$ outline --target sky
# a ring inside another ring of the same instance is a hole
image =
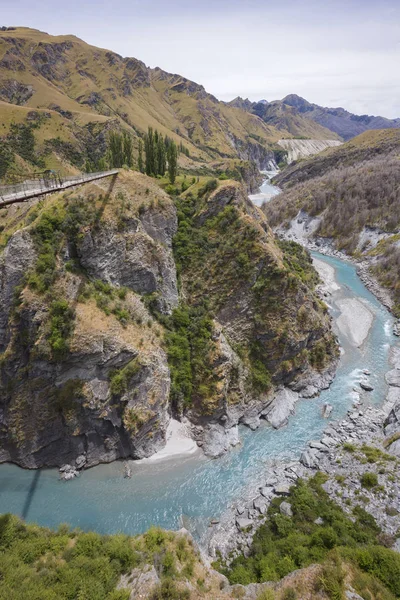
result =
[[[32,27],[54,35],[73,34],[91,44],[112,50],[124,56],[134,56],[152,67],[158,66],[169,72],[178,73],[201,84],[219,99],[227,101],[239,96],[253,100],[265,99],[272,101],[293,92],[323,106],[341,106],[357,114],[374,114],[393,118],[400,117],[400,0],[282,0],[273,2],[269,0],[116,0],[67,0],[0,0],[0,25],[16,25]]]

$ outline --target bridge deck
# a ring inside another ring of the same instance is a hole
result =
[[[14,203],[23,202],[32,198],[62,190],[89,182],[118,174],[119,170],[115,169],[109,171],[93,173],[71,177],[64,179],[55,179],[35,181],[27,181],[20,184],[5,186],[0,186],[0,208]]]

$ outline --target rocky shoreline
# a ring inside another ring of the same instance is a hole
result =
[[[346,418],[331,422],[325,429],[320,440],[311,440],[299,459],[286,462],[272,461],[257,481],[243,493],[241,499],[234,503],[210,529],[207,540],[207,551],[212,558],[219,556],[228,564],[237,556],[249,553],[253,537],[258,528],[266,521],[266,513],[273,498],[281,497],[281,512],[287,516],[291,515],[291,507],[285,500],[290,488],[298,478],[309,478],[318,470],[324,472],[329,478],[324,485],[325,490],[349,513],[356,504],[360,504],[372,514],[386,536],[394,536],[400,528],[400,478],[393,475],[393,469],[385,469],[385,462],[389,465],[400,457],[400,348],[392,346],[390,357],[391,370],[385,376],[389,389],[384,405],[380,408],[369,406],[362,408],[362,393],[367,399],[369,391],[373,389],[368,380],[370,373],[365,371],[354,401],[354,409],[348,411]],[[344,255],[328,247],[310,243],[307,248],[348,260]],[[362,475],[373,472],[377,479],[376,489],[364,489],[361,483]],[[333,282],[325,281],[320,286],[320,294],[324,299],[331,294]],[[361,448],[373,446],[372,454],[376,462],[371,461],[371,451],[366,457]],[[376,282],[370,277],[370,291],[374,293]],[[324,416],[329,416],[331,407],[326,404]],[[370,276],[364,271],[363,283]]]
[[[219,524],[212,525],[208,541],[208,552],[211,557],[221,556],[227,564],[242,553],[248,555],[255,532],[266,520],[266,514],[272,499],[278,497],[282,499],[280,507],[281,513],[291,517],[291,505],[285,500],[290,488],[298,478],[310,478],[318,470],[324,472],[329,478],[323,486],[330,496],[349,514],[354,506],[360,505],[375,518],[383,533],[394,538],[400,527],[400,476],[393,467],[400,465],[400,348],[394,347],[391,352],[391,365],[393,369],[387,373],[386,378],[389,388],[385,404],[380,408],[370,406],[350,410],[344,419],[331,422],[324,430],[320,440],[311,440],[299,459],[285,463],[271,462],[257,484],[248,489],[241,499],[233,504],[220,519]],[[367,473],[374,473],[377,483],[371,488],[363,487],[362,478]]]

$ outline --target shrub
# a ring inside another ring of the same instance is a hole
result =
[[[378,478],[376,474],[372,472],[365,472],[360,478],[361,486],[367,489],[372,489],[378,485]]]

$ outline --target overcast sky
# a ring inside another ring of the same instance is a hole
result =
[[[54,34],[74,34],[92,44],[113,50],[124,56],[133,56],[142,60],[148,65],[183,75],[204,85],[207,90],[222,100],[229,100],[239,95],[253,100],[281,98],[290,93],[297,93],[310,101],[326,106],[342,106],[358,114],[379,114],[391,118],[400,117],[400,0],[292,0],[272,2],[268,0],[140,0],[87,1],[83,0],[0,0],[0,25],[26,25]]]

